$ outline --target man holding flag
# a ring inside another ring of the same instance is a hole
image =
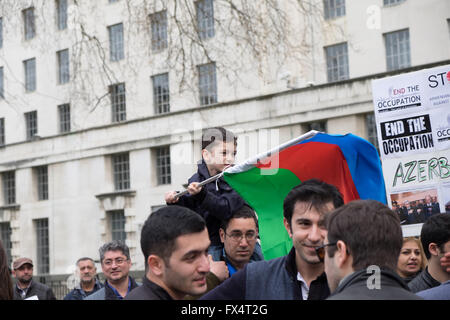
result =
[[[201,298],[205,300],[321,300],[327,298],[330,293],[327,282],[323,264],[314,250],[322,245],[326,235],[324,220],[326,214],[339,206],[343,205],[343,199],[337,187],[315,179],[311,179],[302,183],[291,190],[286,197],[283,204],[284,225],[294,245],[288,255],[266,261],[259,261],[247,265],[224,282]]]

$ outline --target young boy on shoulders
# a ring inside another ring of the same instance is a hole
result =
[[[237,192],[232,189],[225,181],[222,177],[203,186],[199,186],[199,183],[223,171],[225,168],[234,164],[237,145],[237,137],[231,132],[221,127],[204,129],[202,136],[202,160],[198,165],[198,171],[188,181],[188,194],[177,198],[175,196],[177,192],[173,191],[166,193],[165,200],[167,204],[175,204],[187,207],[198,213],[205,219],[211,243],[210,252],[217,250],[222,250],[222,244],[220,239],[219,230],[221,225],[221,221],[229,219],[235,211],[239,210],[244,205],[244,201]]]

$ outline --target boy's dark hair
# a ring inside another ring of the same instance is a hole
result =
[[[320,212],[327,203],[332,202],[335,208],[337,208],[343,205],[343,200],[341,195],[337,188],[334,186],[316,179],[310,179],[293,188],[285,198],[283,206],[283,214],[290,225],[294,209],[296,202],[305,202],[309,203]]]
[[[441,214],[436,214],[428,218],[422,226],[420,239],[427,259],[430,259],[431,255],[428,248],[430,243],[436,243],[439,248],[443,251],[443,245],[450,240],[450,214],[440,213]]]
[[[251,207],[245,204],[239,209],[240,210],[235,211],[229,219],[223,220],[222,220],[221,224],[221,228],[225,231],[227,230],[229,223],[231,219],[244,218],[249,218],[254,219],[255,225],[257,230],[259,230],[258,224],[258,220],[254,211]]]
[[[237,138],[231,131],[227,130],[222,127],[211,127],[213,128],[208,128],[203,130],[202,135],[202,150],[205,149],[209,150],[213,146],[215,142],[219,141],[220,142],[234,142],[235,145],[237,145]]]
[[[128,246],[123,241],[119,240],[114,240],[112,241],[104,244],[99,250],[100,258],[100,262],[103,263],[104,256],[106,252],[111,251],[121,251],[123,255],[125,255],[128,260],[130,259],[130,252]]]
[[[388,268],[392,270],[396,270],[397,262],[403,243],[402,231],[399,218],[389,207],[375,200],[355,200],[335,210],[326,217],[326,225],[328,232],[328,243],[334,243],[340,240],[344,242],[348,249],[348,253],[353,257],[353,263],[352,267],[356,271],[364,269],[372,265],[376,265],[381,268]],[[327,252],[330,257],[333,257],[336,250],[336,246],[327,246]]]
[[[185,207],[175,205],[172,205],[161,208],[150,215],[145,222],[141,232],[141,247],[145,260],[145,265],[147,268],[147,261],[149,256],[153,254],[162,258],[168,266],[170,257],[175,248],[176,239],[180,236],[189,234],[202,232],[206,227],[205,220],[197,213]]]

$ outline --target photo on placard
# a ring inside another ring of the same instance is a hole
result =
[[[425,221],[434,214],[440,213],[440,209],[437,189],[428,189],[426,190],[410,191],[390,195],[392,210],[397,213],[400,219],[401,225],[417,224],[426,222]]]
[[[442,201],[444,205],[444,212],[446,213],[450,213],[450,184],[443,184],[441,187]]]

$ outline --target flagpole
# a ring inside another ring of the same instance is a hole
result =
[[[201,182],[199,182],[198,186],[202,186],[211,182],[215,181],[223,176],[224,172],[233,173],[233,171],[240,171],[244,167],[248,166],[252,166],[256,164],[262,160],[285,149],[290,146],[313,137],[319,132],[315,130],[312,130],[302,135],[276,147],[272,149],[247,160],[243,163],[237,166],[228,167],[222,172]],[[174,196],[175,199],[179,198],[179,197],[188,193],[188,189],[181,192],[179,190]]]

